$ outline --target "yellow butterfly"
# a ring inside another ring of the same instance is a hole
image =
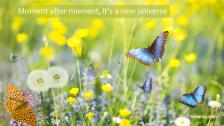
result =
[[[6,109],[10,114],[12,118],[16,121],[25,123],[31,126],[36,126],[36,118],[35,114],[30,106],[28,102],[23,94],[22,90],[19,89],[13,85],[8,85],[7,89],[8,95],[8,97],[5,103],[5,107]]]

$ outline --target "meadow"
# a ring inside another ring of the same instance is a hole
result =
[[[24,117],[27,115],[34,117],[32,114],[27,114],[29,110],[35,114],[37,126],[134,126],[224,126],[224,71],[223,67],[224,61],[224,1],[218,0],[206,0],[202,1],[190,0],[177,1],[169,0],[159,0],[155,2],[151,0],[147,0],[139,2],[132,0],[113,1],[93,0],[86,1],[72,0],[74,1],[49,0],[47,4],[57,5],[65,3],[80,4],[142,4],[146,5],[159,4],[166,4],[170,6],[170,16],[167,18],[67,18],[63,17],[47,18],[19,17],[11,13],[10,9],[18,7],[21,4],[46,4],[44,0],[1,0],[0,13],[0,49],[1,53],[0,60],[0,126],[25,126],[26,124],[15,120],[9,115],[18,112],[25,111],[24,115],[14,115],[26,118],[28,123],[34,118]],[[150,46],[158,35],[165,31],[169,31],[169,35],[165,46],[165,50],[163,56],[160,61],[148,66],[142,64],[136,60],[126,56],[126,53],[133,48],[146,48]],[[204,85],[207,89],[202,103],[193,108],[179,102],[179,99],[183,94],[192,92],[199,85]],[[145,92],[137,85],[143,85],[148,77],[152,78],[152,88],[149,94]],[[14,100],[7,91],[7,86],[11,84],[17,87],[12,89],[19,92]],[[10,104],[17,109],[7,111],[5,104],[8,100],[16,104]],[[15,100],[19,97],[24,100]]]

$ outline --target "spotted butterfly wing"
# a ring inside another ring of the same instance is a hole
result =
[[[139,86],[139,85],[137,86],[147,93],[150,93],[152,89],[152,79],[150,79],[152,78],[148,79],[145,81],[143,86]]]
[[[196,105],[203,103],[205,94],[206,92],[206,87],[204,86],[200,86],[196,88],[193,92],[193,93],[184,94],[184,95],[179,98],[179,102],[180,102],[188,106],[194,108],[198,106]]]
[[[36,126],[36,118],[35,114],[32,110],[32,109],[29,105],[28,101],[26,99],[23,95],[23,94],[22,90],[19,89],[12,85],[8,85],[8,97],[5,103],[5,107],[6,109],[10,114],[14,120],[20,122],[25,123],[32,126]]]
[[[167,40],[169,32],[167,31],[165,31],[158,36],[156,38],[153,42],[151,46],[147,48],[136,48],[131,50],[126,53],[127,58],[128,57],[131,57],[137,60],[143,64],[147,66],[148,66],[155,63],[156,62],[157,62],[162,58],[164,51],[164,47],[165,43]]]
[[[19,89],[13,85],[12,86],[11,84],[7,86],[8,96],[9,98],[14,100],[17,101],[22,101],[20,102],[26,101],[25,96],[24,98],[23,94],[20,89]]]

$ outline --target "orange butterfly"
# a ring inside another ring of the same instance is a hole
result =
[[[16,121],[25,123],[31,126],[36,126],[36,117],[34,112],[33,112],[31,107],[30,107],[28,102],[24,96],[22,90],[19,89],[13,85],[8,85],[7,89],[8,95],[8,97],[5,103],[5,107],[8,112],[9,112],[12,118]]]

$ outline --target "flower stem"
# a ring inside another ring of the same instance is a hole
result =
[[[80,67],[79,60],[77,60],[77,65],[76,63],[78,75],[79,85],[80,90],[82,90],[81,78],[80,71]],[[84,91],[84,90],[83,89],[83,91]]]
[[[42,115],[44,119],[44,126],[47,126],[46,117],[45,109],[44,100],[42,92],[40,92],[42,105]]]
[[[80,103],[78,99],[78,97],[76,97],[76,99],[79,105],[82,112],[83,118],[83,119],[86,125],[85,114],[84,110]]]
[[[56,121],[57,119],[56,124],[58,126],[59,125],[57,121],[58,121],[58,112],[56,106],[57,106],[55,93],[54,92],[52,88],[51,90],[52,94],[54,103],[54,108],[56,112]]]

